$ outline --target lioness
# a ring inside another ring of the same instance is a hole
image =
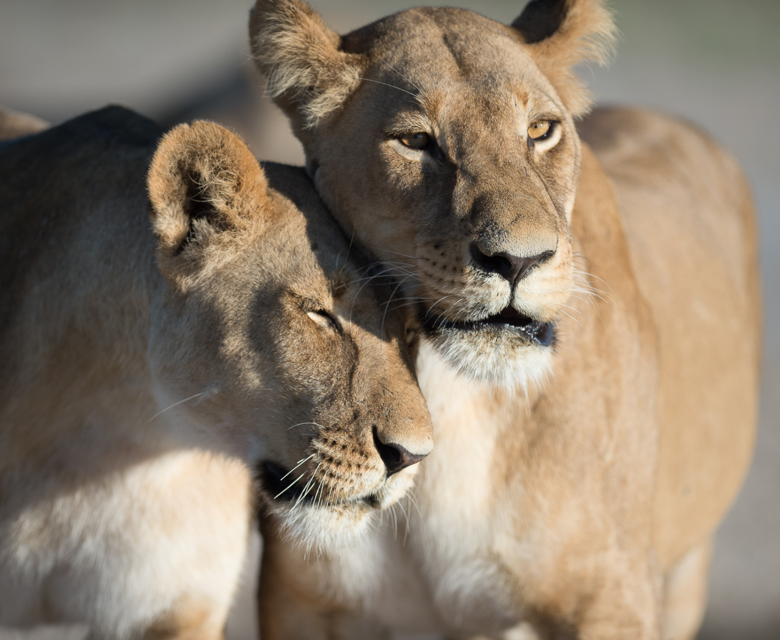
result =
[[[613,21],[597,0],[533,0],[510,27],[460,9],[428,8],[403,11],[342,37],[329,30],[311,8],[298,0],[257,0],[249,23],[254,58],[301,141],[316,189],[349,234],[398,269],[405,305],[414,300],[426,333],[416,367],[433,420],[436,448],[417,477],[406,536],[394,539],[392,524],[374,531],[346,553],[334,548],[319,558],[295,556],[268,519],[260,604],[263,638],[386,637],[387,628],[509,638],[682,639],[694,637],[704,609],[707,566],[713,532],[737,492],[749,462],[756,414],[759,302],[753,210],[745,180],[731,157],[695,128],[655,114],[625,110],[598,111],[577,129],[573,121],[587,112],[589,97],[571,70],[583,60],[602,60],[614,34]]]
[[[290,519],[290,527],[311,542],[363,529],[374,512],[395,502],[411,481],[411,464],[431,451],[430,419],[411,370],[403,314],[381,307],[383,288],[365,285],[366,270],[320,202],[302,169],[273,165],[260,166],[238,136],[208,121],[179,126],[164,136],[155,124],[127,110],[109,107],[34,136],[0,145],[1,269],[0,404],[0,625],[24,625],[47,621],[89,623],[92,638],[221,638],[245,551],[253,510],[252,474],[258,471],[265,502]]]

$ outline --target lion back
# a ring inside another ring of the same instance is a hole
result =
[[[125,231],[127,243],[145,235],[152,242],[151,233],[140,228],[149,227],[145,204],[133,207],[130,198],[143,198],[146,167],[162,131],[156,124],[128,110],[118,107],[107,107],[34,135],[0,143],[0,248],[0,358],[4,363],[0,375],[0,386],[7,394],[10,387],[6,382],[15,378],[23,360],[19,345],[30,345],[30,336],[46,336],[44,326],[64,317],[69,298],[75,298],[94,285],[109,263],[107,251],[122,251],[121,242],[99,242],[96,235]],[[113,202],[110,211],[93,206],[112,192],[118,191],[129,197],[123,202]],[[117,218],[127,218],[115,226]]]

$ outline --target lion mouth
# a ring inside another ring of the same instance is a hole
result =
[[[509,306],[499,313],[480,320],[463,322],[446,320],[440,317],[434,317],[426,318],[423,323],[426,329],[432,333],[440,333],[447,330],[463,332],[486,331],[495,331],[508,332],[519,335],[532,342],[545,347],[550,346],[554,338],[554,323],[536,321]]]
[[[307,482],[304,479],[305,472],[297,476],[275,463],[267,461],[258,465],[258,475],[262,487],[266,494],[274,500],[284,502],[296,500],[313,501],[312,497],[304,493]]]
[[[266,461],[259,464],[257,468],[257,476],[263,491],[272,501],[281,503],[292,502],[296,504],[313,505],[315,501],[317,483],[311,480],[311,476],[307,472],[302,472],[297,475],[274,462]],[[357,505],[362,504],[376,509],[379,502],[377,496],[370,495],[353,500],[334,503],[321,499],[317,501],[320,505],[333,507],[349,505]]]

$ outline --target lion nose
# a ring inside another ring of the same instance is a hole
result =
[[[507,252],[486,253],[475,243],[471,244],[471,255],[474,262],[479,268],[488,273],[495,273],[505,278],[512,287],[526,276],[531,267],[546,260],[553,255],[554,251],[546,251],[532,257],[522,257],[513,255]]]
[[[375,425],[373,428],[373,437],[374,445],[387,470],[387,478],[398,472],[420,461],[426,457],[427,453],[419,454],[413,454],[400,444],[391,441],[380,434],[378,429]]]

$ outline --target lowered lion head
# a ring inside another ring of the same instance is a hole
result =
[[[405,296],[414,298],[427,335],[454,366],[477,378],[510,386],[545,374],[555,340],[555,321],[573,290],[572,248],[569,226],[578,179],[580,146],[573,120],[589,107],[587,92],[572,75],[572,67],[585,59],[603,60],[614,25],[598,0],[533,0],[510,27],[468,11],[448,8],[421,8],[400,12],[342,37],[329,30],[307,5],[297,0],[258,0],[249,22],[254,59],[268,78],[269,92],[290,117],[296,134],[304,144],[308,169],[322,198],[346,230],[398,272]]]
[[[363,527],[371,514],[396,502],[411,484],[415,463],[432,450],[430,419],[413,374],[405,314],[382,305],[390,293],[384,273],[371,273],[370,264],[354,250],[323,206],[302,169],[269,164],[261,168],[238,136],[212,123],[198,122],[178,127],[166,135],[153,158],[148,180],[154,229],[158,239],[157,262],[167,284],[155,302],[149,352],[158,403],[183,423],[224,434],[257,470],[265,506],[278,513],[305,539],[318,541]]]

